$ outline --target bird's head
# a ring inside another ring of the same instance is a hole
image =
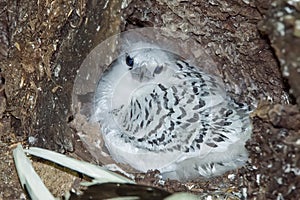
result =
[[[161,50],[153,48],[144,48],[146,49],[141,49],[133,51],[122,56],[122,65],[125,66],[130,73],[132,78],[137,81],[141,82],[145,82],[152,81],[161,77],[163,72],[164,72],[168,70],[168,62],[170,58],[167,53]]]

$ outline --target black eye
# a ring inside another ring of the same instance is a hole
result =
[[[127,54],[126,55],[126,63],[130,68],[128,69],[132,69],[132,68],[134,64],[134,59]]]

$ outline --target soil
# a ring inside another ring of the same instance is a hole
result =
[[[134,28],[149,27],[163,27],[182,32],[190,36],[208,52],[217,65],[215,69],[225,83],[227,91],[237,102],[250,104],[255,110],[251,115],[253,126],[253,135],[247,146],[250,155],[247,165],[238,170],[224,174],[223,176],[207,180],[202,179],[186,183],[175,181],[167,181],[163,184],[158,180],[156,171],[143,174],[135,174],[138,183],[161,188],[170,192],[187,191],[205,197],[237,199],[300,199],[300,161],[300,62],[299,58],[300,46],[300,30],[299,26],[300,14],[299,2],[282,0],[247,1],[243,0],[199,0],[190,2],[178,0],[158,0],[152,1],[122,0],[93,1],[81,0],[28,1],[0,1],[0,149],[0,199],[23,199],[27,198],[19,183],[12,157],[12,150],[20,143],[24,146],[37,146],[68,154],[76,158],[98,163],[81,142],[74,127],[69,124],[76,118],[71,106],[73,86],[77,71],[86,55],[99,43],[114,34]],[[36,162],[37,171],[44,177],[53,176],[54,179],[44,178],[46,184],[58,197],[70,188],[78,186],[78,178],[73,178],[62,170],[56,170],[42,162]]]

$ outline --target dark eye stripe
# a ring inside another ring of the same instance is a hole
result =
[[[132,69],[132,68],[134,64],[134,59],[127,54],[126,55],[126,63],[130,68],[128,69]]]

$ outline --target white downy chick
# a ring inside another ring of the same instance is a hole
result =
[[[227,171],[242,166],[249,157],[244,145],[251,135],[251,125],[247,106],[238,105],[227,95],[222,83],[218,79],[185,61],[179,56],[149,45],[142,49],[137,49],[122,55],[112,63],[108,71],[100,79],[95,94],[95,108],[93,118],[100,122],[105,143],[112,157],[118,162],[129,164],[135,169],[145,172],[151,169],[158,169],[162,174],[163,178],[177,179],[182,181],[194,179],[201,176],[208,177],[220,175]]]

